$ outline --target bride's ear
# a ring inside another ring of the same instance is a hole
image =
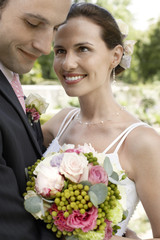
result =
[[[111,67],[114,68],[119,64],[123,55],[123,47],[121,45],[117,45],[113,50],[113,61],[112,59]]]

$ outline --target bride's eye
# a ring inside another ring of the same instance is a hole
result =
[[[79,48],[80,52],[88,52],[89,51],[88,47],[84,46],[82,46]]]
[[[56,49],[54,50],[55,54],[56,55],[61,54],[65,54],[66,51],[63,49]]]

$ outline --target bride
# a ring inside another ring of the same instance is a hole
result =
[[[45,146],[48,148],[46,153],[59,150],[60,146],[65,143],[77,145],[86,143],[90,143],[95,148],[97,152],[102,152],[109,156],[112,162],[116,164],[119,170],[124,169],[127,174],[127,185],[126,189],[128,216],[126,220],[122,222],[121,228],[116,235],[111,239],[121,239],[124,235],[129,221],[135,209],[139,199],[143,205],[151,225],[154,239],[160,239],[160,193],[159,189],[160,183],[160,136],[150,127],[136,118],[128,112],[115,101],[111,88],[111,82],[115,80],[115,75],[129,67],[129,63],[132,51],[132,46],[123,45],[123,40],[125,36],[124,32],[121,33],[113,17],[108,11],[93,4],[82,3],[84,4],[74,4],[69,13],[66,22],[58,28],[55,40],[54,47],[55,56],[54,63],[54,68],[59,79],[66,92],[70,96],[77,96],[80,104],[80,108],[68,108],[61,111],[50,120],[42,126],[43,130]]]

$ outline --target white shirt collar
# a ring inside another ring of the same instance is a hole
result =
[[[0,69],[10,83],[11,83],[11,82],[13,78],[13,72],[8,69],[0,62]]]

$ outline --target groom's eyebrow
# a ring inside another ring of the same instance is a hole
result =
[[[26,17],[30,17],[41,21],[47,24],[50,24],[48,20],[41,15],[39,14],[26,13],[25,15]]]

